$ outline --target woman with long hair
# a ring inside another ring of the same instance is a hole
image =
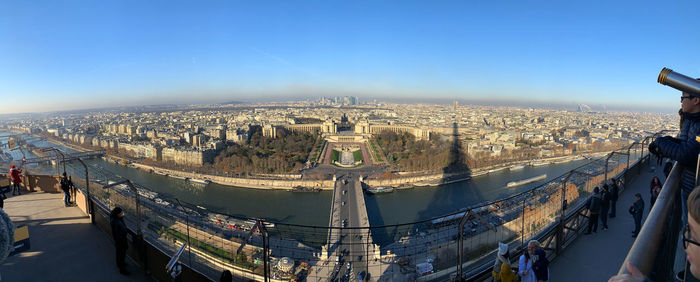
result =
[[[651,181],[650,186],[650,211],[653,206],[660,192],[662,185],[658,177],[654,176]]]

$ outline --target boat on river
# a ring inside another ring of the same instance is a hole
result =
[[[549,162],[545,161],[536,161],[531,163],[532,166],[541,166],[550,164]]]
[[[497,172],[505,169],[507,167],[499,167],[497,168],[491,169],[487,172],[492,173]]]
[[[366,189],[366,192],[369,194],[388,193],[395,191],[393,187],[389,187],[379,186],[377,187],[370,187]]]
[[[513,165],[509,167],[509,170],[513,171],[514,170],[519,170],[525,168],[526,164],[516,164],[518,165]]]
[[[288,191],[295,192],[319,192],[322,190],[318,188],[305,187],[301,186],[297,186],[293,188]]]
[[[510,188],[519,186],[538,181],[543,180],[545,180],[547,176],[546,174],[542,174],[542,175],[537,176],[518,181],[508,182],[506,186],[506,187]]]
[[[174,175],[171,174],[167,176],[177,179],[184,180],[188,180],[189,178],[183,176],[175,175]]]
[[[211,183],[211,181],[206,179],[192,178],[190,178],[189,181],[200,184],[206,184],[204,185]]]

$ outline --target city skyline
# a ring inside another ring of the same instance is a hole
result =
[[[303,97],[338,96],[352,95],[363,99],[488,101],[506,104],[574,104],[606,105],[612,108],[633,110],[644,108],[672,112],[679,107],[677,91],[656,83],[656,77],[663,66],[691,76],[700,76],[700,59],[689,55],[700,40],[683,32],[700,24],[694,13],[700,4],[692,1],[675,1],[662,9],[650,2],[603,2],[579,4],[551,2],[534,4],[510,3],[486,3],[470,4],[446,2],[430,5],[412,2],[296,3],[215,3],[197,4],[162,2],[93,3],[79,1],[71,3],[3,2],[0,8],[0,97],[12,104],[0,110],[4,114],[159,104],[217,103],[227,101],[282,100]]]

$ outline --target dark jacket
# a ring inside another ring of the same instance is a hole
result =
[[[635,201],[633,205],[633,215],[635,218],[640,217],[641,219],[644,208],[644,203],[642,199],[638,199],[640,200]]]
[[[549,272],[548,268],[549,264],[549,262],[543,249],[539,249],[535,251],[535,255],[537,259],[533,264],[532,268],[534,272],[535,276],[538,281],[541,280],[547,281],[548,280]]]
[[[695,137],[700,137],[700,113],[689,114],[683,113],[684,122],[683,122],[680,133],[677,138],[667,136],[656,138],[655,142],[661,155],[669,158],[678,162],[682,169],[680,184],[682,189],[690,193],[695,186],[695,174],[697,163],[697,158],[700,151],[700,144]]]
[[[604,189],[601,193],[601,208],[604,209],[608,209],[610,205],[611,197],[610,198],[610,193],[605,190]]]
[[[618,200],[619,188],[615,180],[612,184],[610,187],[610,197],[611,201],[616,201]]]
[[[601,211],[601,198],[600,194],[596,193],[594,193],[590,198],[588,202],[588,208],[592,214],[599,214]]]
[[[113,215],[110,222],[112,231],[112,234],[115,241],[115,246],[126,248],[128,244],[127,243],[127,234],[128,232],[125,224],[123,218]]]
[[[72,185],[71,181],[66,178],[61,178],[60,183],[61,190],[67,193],[69,192],[70,188]]]

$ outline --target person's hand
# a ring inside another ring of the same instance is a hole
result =
[[[658,139],[649,144],[648,149],[651,154],[656,155],[660,155],[658,144]]]
[[[645,277],[635,266],[628,262],[626,265],[627,271],[628,269],[629,274],[622,274],[611,277],[608,281],[609,282],[643,282],[645,279]]]

